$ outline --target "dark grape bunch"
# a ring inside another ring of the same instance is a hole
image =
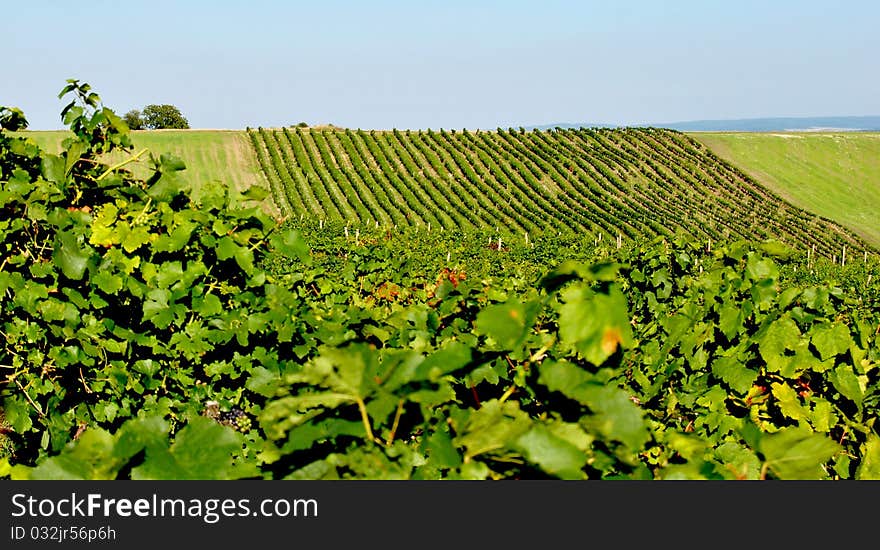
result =
[[[234,407],[229,411],[221,412],[218,401],[210,401],[206,403],[202,414],[214,420],[223,425],[228,426],[237,431],[244,433],[248,432],[251,428],[252,422],[249,416],[241,409]]]
[[[245,433],[249,431],[252,426],[252,422],[249,416],[242,410],[238,408],[234,408],[229,411],[222,412],[219,414],[218,421],[222,424],[230,427],[240,432]]]

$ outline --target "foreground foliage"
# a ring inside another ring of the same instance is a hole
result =
[[[152,157],[153,176],[144,181],[100,159],[115,148],[131,151],[124,125],[86,86],[74,81],[62,93],[76,96],[64,115],[75,133],[58,156],[46,154],[26,139],[0,134],[0,174],[4,263],[0,269],[5,411],[16,450],[0,464],[0,475],[16,478],[515,479],[872,479],[880,477],[880,441],[876,427],[880,320],[876,263],[850,264],[847,269],[806,261],[779,243],[703,243],[659,238],[621,249],[559,232],[500,244],[491,233],[352,231],[342,225],[280,224],[241,202],[260,198],[256,190],[238,198],[221,186],[194,202],[179,174],[184,163],[168,156]],[[20,111],[0,111],[2,130],[18,130],[24,121]]]

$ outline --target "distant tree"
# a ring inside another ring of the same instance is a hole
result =
[[[144,121],[142,117],[141,111],[137,109],[132,109],[126,113],[123,117],[123,119],[131,130],[140,130],[144,128]]]
[[[304,128],[308,127],[308,124],[305,122],[298,122],[300,123],[296,124],[296,127]]]
[[[143,126],[148,129],[189,129],[189,124],[187,120],[176,106],[166,104],[160,105],[151,104],[144,107],[142,115],[143,119]]]

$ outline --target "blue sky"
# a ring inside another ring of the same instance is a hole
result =
[[[2,5],[0,31],[4,51],[0,81],[0,105],[22,107],[34,130],[61,128],[59,91],[68,77],[87,81],[118,114],[152,103],[174,103],[196,128],[232,128],[329,123],[356,128],[489,128],[571,122],[637,124],[686,120],[789,116],[880,115],[880,1],[745,0],[517,1],[410,1],[154,0],[145,2],[33,0]]]

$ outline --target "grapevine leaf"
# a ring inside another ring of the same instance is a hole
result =
[[[469,462],[475,457],[483,454],[490,453],[514,446],[517,438],[526,432],[531,426],[531,422],[527,415],[519,409],[518,403],[509,401],[502,403],[497,400],[491,400],[484,403],[480,409],[470,412],[464,425],[455,426],[458,434],[453,441],[456,446],[466,448],[464,462]]]
[[[848,328],[844,325],[840,324],[835,324],[831,325],[826,325],[815,328],[812,332],[811,342],[816,348],[820,355],[820,358],[824,361],[847,352],[852,342]]]
[[[823,435],[814,433],[810,429],[799,427],[786,427],[775,433],[763,434],[760,439],[758,450],[763,454],[766,465],[777,478],[785,480],[801,480],[822,479],[828,476],[822,466],[833,456],[842,450],[841,446]]]
[[[713,374],[725,382],[733,390],[741,394],[747,393],[759,376],[757,372],[747,367],[735,356],[723,356],[718,358],[711,364],[711,369]]]
[[[242,436],[231,429],[205,417],[195,417],[176,435],[174,443],[167,449],[148,449],[144,463],[132,470],[132,479],[164,479],[168,480],[181,479],[235,479],[256,476],[255,464],[248,467],[237,467],[233,461],[233,456],[241,450]]]
[[[107,294],[115,294],[122,289],[123,285],[122,278],[106,271],[99,271],[92,279],[96,286],[103,292]]]
[[[794,350],[800,339],[801,333],[796,323],[789,316],[783,316],[776,320],[769,326],[764,334],[758,341],[759,351],[766,364],[769,371],[776,372],[786,369],[791,361],[791,357],[786,355],[786,350]]]
[[[271,245],[280,253],[286,256],[299,259],[305,265],[311,265],[312,261],[309,247],[299,231],[293,229],[289,229],[272,236],[270,240]]]
[[[532,303],[523,304],[515,299],[506,303],[491,305],[482,310],[477,316],[475,323],[475,333],[487,336],[492,339],[499,349],[512,350],[521,344],[528,334],[534,322],[538,304]]]
[[[861,410],[865,388],[862,381],[859,376],[854,373],[852,365],[840,365],[830,374],[829,378],[833,385],[841,394],[855,403]]]
[[[418,365],[412,375],[412,380],[421,380],[428,379],[434,381],[438,380],[442,376],[448,373],[457,371],[470,363],[472,356],[472,349],[468,346],[456,341],[452,341],[445,345],[439,350],[430,355]]]
[[[425,449],[432,466],[439,468],[457,468],[461,466],[462,462],[462,457],[454,445],[450,436],[447,431],[441,429],[433,432],[425,443]]]
[[[56,265],[61,268],[64,275],[69,278],[74,280],[78,280],[82,279],[87,267],[91,254],[90,250],[80,245],[76,235],[69,232],[65,231],[59,233],[55,245],[53,256]]]
[[[30,475],[31,479],[50,480],[106,480],[115,479],[118,470],[125,462],[113,457],[114,445],[114,437],[106,431],[98,428],[87,429],[76,441],[68,443],[60,454],[47,459],[33,469]]]
[[[778,266],[769,258],[763,258],[759,255],[754,253],[750,253],[746,265],[746,273],[748,277],[756,281],[770,279],[774,280],[778,278],[779,274]]]
[[[631,346],[632,334],[627,308],[626,300],[620,291],[615,287],[607,294],[599,294],[584,286],[573,286],[560,293],[564,303],[559,309],[559,332],[562,343],[578,352],[586,359],[595,365],[600,365],[620,348]]]
[[[246,388],[258,394],[266,397],[270,397],[276,394],[279,388],[280,378],[277,374],[263,367],[256,367],[251,370],[250,377],[246,383]]]
[[[623,443],[632,449],[640,449],[650,437],[641,411],[632,401],[627,393],[621,389],[593,382],[590,375],[572,364],[565,362],[547,362],[540,365],[538,382],[552,391],[557,391],[589,408],[592,414],[581,418],[604,436]]]
[[[761,462],[753,451],[733,441],[727,441],[718,446],[715,451],[717,457],[729,472],[730,471],[736,479],[744,479],[755,480],[760,477]]]
[[[582,451],[567,441],[555,435],[543,426],[537,425],[516,440],[515,446],[528,461],[538,465],[541,469],[550,474],[565,479],[584,479],[585,475],[582,470],[587,461],[587,455]]]
[[[810,417],[809,413],[802,405],[795,390],[785,383],[773,383],[771,386],[773,396],[777,398],[777,403],[783,415],[794,420],[802,420]]]
[[[742,309],[732,304],[725,304],[719,312],[719,327],[726,338],[730,341],[743,329],[743,318]]]
[[[868,435],[867,441],[862,446],[862,460],[856,472],[856,479],[863,480],[880,480],[880,437],[873,433]]]

